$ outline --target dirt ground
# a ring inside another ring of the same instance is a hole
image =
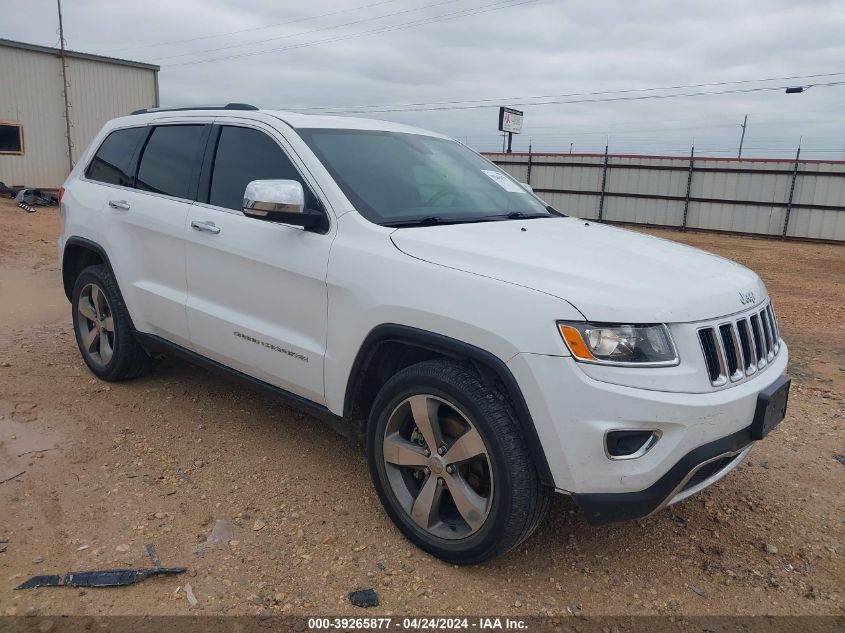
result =
[[[60,287],[55,244],[60,222],[55,207],[27,214],[3,199],[0,208],[0,479],[0,516],[0,614],[419,614],[608,614],[845,614],[845,465],[834,458],[845,451],[845,246],[774,241],[721,235],[649,231],[733,258],[757,271],[769,286],[792,357],[793,390],[787,419],[734,473],[713,487],[649,519],[597,528],[582,522],[568,498],[558,495],[541,530],[516,551],[480,567],[458,568],[429,557],[406,541],[386,518],[372,489],[362,447],[283,403],[179,361],[164,360],[150,376],[123,384],[107,384],[93,378],[81,361],[71,329],[69,305]],[[189,566],[187,575],[154,579],[123,589],[40,589],[15,592],[12,588],[32,575],[150,564],[143,547],[154,542],[164,564]],[[207,551],[200,548],[218,517],[232,520],[236,533],[229,549]],[[347,592],[369,585],[379,593],[381,606],[366,612],[349,604]],[[178,587],[190,582],[199,604],[193,610]]]

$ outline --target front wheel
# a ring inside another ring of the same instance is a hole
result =
[[[542,484],[511,409],[499,394],[485,386],[472,369],[453,361],[435,360],[417,364],[400,371],[383,386],[374,403],[368,429],[368,456],[373,482],[386,511],[405,536],[424,550],[445,561],[457,564],[479,563],[510,550],[529,536],[541,521],[547,507],[550,491]]]

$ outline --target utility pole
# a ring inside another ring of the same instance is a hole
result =
[[[571,155],[573,152],[573,148],[574,142],[570,142],[569,154]]]
[[[67,64],[65,54],[65,40],[63,32],[63,25],[61,5],[61,0],[57,0],[59,25],[60,51],[60,57],[62,73],[62,81],[63,83],[62,90],[64,102],[64,113],[66,132],[67,149],[69,166],[69,171],[72,171],[74,166],[72,147],[69,112],[68,82],[67,75]]]
[[[744,118],[744,121],[741,125],[742,130],[737,159],[741,158],[743,145],[745,136],[748,116],[747,113]]]

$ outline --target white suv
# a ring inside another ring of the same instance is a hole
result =
[[[221,107],[146,110],[108,122],[66,181],[61,199],[63,229],[58,245],[80,353],[93,373],[108,381],[141,375],[156,352],[175,352],[293,399],[348,434],[365,433],[372,480],[387,512],[407,538],[444,561],[474,564],[507,551],[529,536],[542,518],[552,490],[570,495],[592,524],[642,517],[708,486],[732,470],[784,415],[788,394],[787,353],[764,285],[755,273],[733,262],[675,243],[563,215],[469,148],[438,134],[387,122],[265,111],[240,103]]]

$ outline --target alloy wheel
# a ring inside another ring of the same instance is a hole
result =
[[[479,432],[458,407],[435,395],[418,394],[405,399],[392,412],[386,425],[383,441],[383,458],[388,481],[395,496],[404,510],[418,526],[438,537],[451,540],[466,538],[480,529],[489,515],[493,496],[493,480],[489,453]]]
[[[98,285],[91,283],[84,286],[79,296],[76,308],[78,313],[77,326],[81,348],[90,361],[100,367],[104,367],[109,364],[114,354],[115,328],[111,307],[103,290]]]

